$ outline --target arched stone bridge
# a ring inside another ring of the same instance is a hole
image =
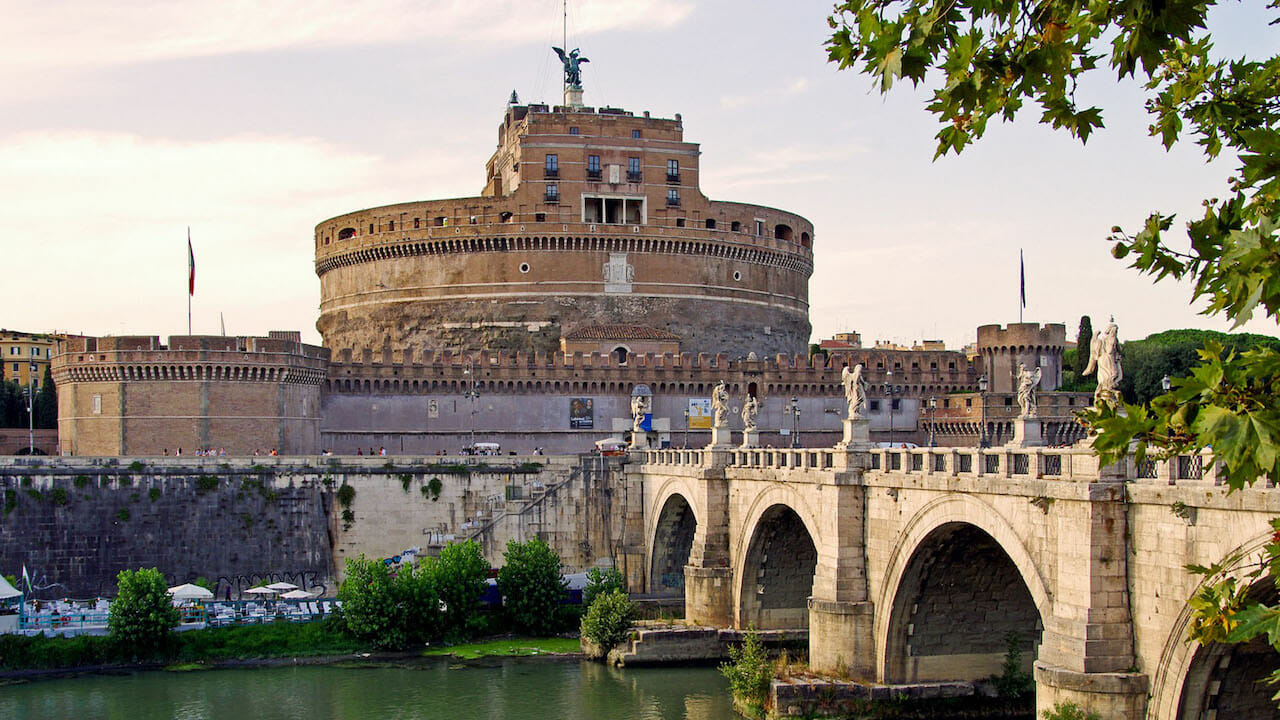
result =
[[[1011,639],[1022,647],[1028,667],[1033,660],[1038,712],[1068,699],[1098,711],[1106,718],[1149,718],[1274,717],[1269,689],[1254,682],[1280,663],[1267,646],[1204,648],[1185,642],[1190,618],[1185,602],[1200,581],[1183,567],[1232,560],[1232,572],[1243,573],[1272,531],[1267,521],[1280,513],[1280,490],[1261,486],[1228,495],[1209,457],[1185,456],[1166,462],[1123,463],[1103,468],[1087,449],[922,448],[909,450],[647,450],[628,471],[628,482],[643,482],[648,592],[684,593],[686,617],[693,622],[743,628],[810,628],[810,664],[817,669],[889,682],[979,679],[998,673]]]

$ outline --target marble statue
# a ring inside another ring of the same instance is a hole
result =
[[[1037,389],[1042,376],[1042,369],[1038,366],[1033,371],[1029,370],[1024,363],[1019,363],[1017,383],[1017,398],[1020,409],[1019,418],[1033,418],[1038,416],[1038,410]]]
[[[648,410],[649,403],[646,397],[640,396],[633,396],[631,400],[631,409],[633,417],[633,433],[639,433],[644,432],[642,425]]]
[[[754,431],[758,429],[757,420],[759,409],[759,404],[756,397],[748,395],[743,404],[741,415],[744,425],[744,431],[749,432]]]
[[[565,83],[570,86],[577,88],[581,86],[581,73],[580,64],[589,62],[588,58],[579,56],[579,49],[576,48],[567,53],[562,49],[557,47],[553,47],[562,63],[565,76]]]
[[[1123,377],[1118,339],[1118,329],[1113,317],[1104,330],[1097,333],[1091,343],[1089,363],[1083,374],[1088,375],[1096,371],[1097,377],[1097,386],[1094,397],[1095,406],[1099,406],[1103,403],[1118,405],[1120,401],[1119,385]]]
[[[712,394],[713,422],[713,427],[723,428],[728,426],[729,398],[727,389],[724,381],[720,381],[715,387]]]
[[[863,418],[865,413],[867,384],[863,376],[864,366],[859,362],[851,369],[847,365],[842,369],[841,381],[848,407],[847,416],[850,420]]]

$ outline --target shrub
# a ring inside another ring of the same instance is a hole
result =
[[[344,482],[339,488],[337,492],[337,498],[340,505],[344,508],[349,508],[352,504],[355,498],[356,492],[354,487]]]
[[[1045,710],[1043,713],[1044,720],[1101,720],[1101,716],[1097,712],[1086,711],[1075,703],[1069,702],[1064,703],[1055,703],[1054,707],[1050,710]]]
[[[443,630],[447,638],[454,639],[467,636],[477,628],[480,599],[485,589],[489,566],[478,543],[470,540],[446,545],[437,558],[427,564],[427,570],[434,582],[434,586],[444,606],[442,613]]]
[[[1022,636],[1015,632],[1008,632],[1006,636],[1007,651],[1001,666],[1001,674],[989,678],[1001,697],[1018,698],[1034,691],[1033,677],[1022,669],[1022,653],[1021,648]]]
[[[412,475],[407,473],[397,475],[402,485],[402,488],[405,493],[408,493],[410,486],[412,482]]]
[[[129,509],[122,506],[117,513],[117,518],[121,521],[128,521],[131,516]]]
[[[164,647],[171,629],[179,623],[180,618],[167,593],[164,576],[155,568],[141,569],[136,571],[124,570],[117,575],[118,594],[110,606],[108,621],[109,635],[121,653],[142,657],[152,656]]]
[[[82,489],[90,483],[90,478],[86,475],[81,474],[74,477],[74,484],[77,489]]]
[[[628,632],[635,618],[635,609],[626,593],[618,589],[598,596],[589,606],[580,624],[582,635],[606,651],[625,640]]]
[[[149,490],[148,495],[151,501],[156,501],[162,496],[161,490],[157,487],[153,487]]]
[[[624,579],[621,573],[615,568],[602,569],[593,567],[587,571],[587,584],[583,590],[582,601],[584,605],[589,607],[598,596],[610,593],[614,591],[624,591]]]
[[[766,652],[753,626],[746,634],[743,644],[729,647],[730,662],[721,665],[719,669],[729,682],[731,691],[735,699],[756,715],[763,715],[766,707],[770,683],[773,677],[773,669]]]
[[[49,493],[49,498],[55,505],[64,506],[69,502],[69,496],[65,488],[55,487]]]
[[[379,648],[398,649],[437,637],[439,630],[439,600],[431,574],[423,568],[404,567],[393,577],[384,563],[361,556],[347,561],[345,579],[338,591],[338,598],[343,604],[343,616],[348,633]]]
[[[544,541],[536,538],[525,543],[509,540],[504,556],[504,565],[498,572],[497,583],[506,613],[516,630],[534,635],[551,634],[557,630],[558,609],[565,597],[567,586],[560,573],[561,557]]]
[[[438,501],[442,490],[442,480],[438,477],[432,477],[423,488],[423,494],[430,494],[432,501]]]
[[[356,638],[380,648],[402,648],[406,642],[402,611],[394,595],[393,584],[385,565],[377,560],[369,560],[362,553],[358,558],[347,558],[345,578],[338,590],[337,597],[341,604],[348,631]]]
[[[197,480],[197,492],[201,494],[218,489],[219,481],[216,476],[204,475],[200,475]]]
[[[131,471],[135,472],[139,472],[143,471],[145,467],[144,463],[136,460],[132,462],[128,467]]]

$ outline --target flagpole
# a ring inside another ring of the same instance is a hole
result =
[[[188,225],[189,274],[188,312],[188,336],[192,335],[192,300],[194,285],[194,270],[193,251],[191,243],[190,228]]]

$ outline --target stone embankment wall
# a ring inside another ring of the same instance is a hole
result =
[[[624,548],[625,523],[606,520],[617,498],[628,497],[614,487],[621,477],[614,466],[590,464],[575,457],[408,458],[401,456],[358,459],[329,457],[221,458],[17,458],[0,461],[0,573],[18,575],[27,567],[38,597],[88,597],[114,594],[116,574],[123,569],[157,566],[173,585],[203,577],[216,583],[219,598],[265,582],[284,580],[332,596],[347,557],[390,558],[414,547],[433,555],[447,542],[475,537],[481,542],[492,565],[500,565],[507,540],[545,537],[561,554],[570,572],[639,552]]]

